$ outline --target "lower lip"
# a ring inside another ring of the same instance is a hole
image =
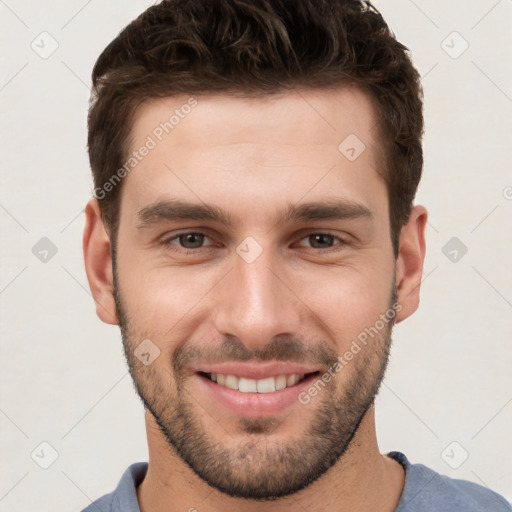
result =
[[[231,412],[239,416],[250,417],[257,417],[274,415],[283,411],[295,403],[299,403],[298,398],[301,392],[308,388],[318,375],[316,372],[307,376],[300,382],[292,386],[269,393],[246,393],[231,389],[213,382],[209,378],[199,374],[194,374],[209,395],[217,402],[226,408]]]

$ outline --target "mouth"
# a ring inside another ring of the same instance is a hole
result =
[[[217,412],[223,412],[231,416],[252,418],[274,416],[279,414],[293,407],[304,407],[299,400],[299,395],[315,382],[321,374],[319,370],[309,371],[303,367],[292,372],[286,372],[284,368],[275,368],[273,372],[269,367],[263,371],[259,369],[253,371],[241,369],[238,373],[232,369],[222,371],[196,371],[195,376],[202,392],[207,399],[204,403],[206,407],[212,407]]]
[[[199,372],[200,375],[221,386],[244,393],[273,393],[294,386],[313,375],[320,373],[318,372],[313,372],[305,374],[284,374],[257,379],[247,378],[229,374]]]

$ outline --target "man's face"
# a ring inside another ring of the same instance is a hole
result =
[[[139,393],[175,452],[206,482],[229,495],[258,499],[281,496],[299,491],[327,471],[344,453],[375,396],[385,371],[393,320],[381,321],[395,303],[395,261],[391,245],[386,185],[376,171],[382,164],[375,118],[371,103],[361,91],[347,87],[334,92],[309,91],[257,99],[232,98],[225,96],[197,96],[197,105],[167,133],[154,130],[189,99],[185,96],[150,101],[138,111],[132,133],[131,152],[145,145],[149,136],[157,143],[124,181],[116,253],[115,296],[127,359]],[[326,373],[333,377],[318,384]],[[221,211],[224,216],[205,215]],[[352,348],[352,358],[343,355]],[[183,204],[195,206],[190,212]]]

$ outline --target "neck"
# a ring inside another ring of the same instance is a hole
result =
[[[149,465],[145,479],[138,487],[137,494],[141,512],[167,512],[171,510],[181,510],[205,512],[221,512],[227,510],[234,512],[287,512],[303,508],[309,512],[318,512],[326,510],[345,512],[356,510],[363,512],[378,510],[385,512],[395,511],[403,489],[405,479],[404,470],[399,463],[379,452],[376,436],[374,408],[372,405],[366,414],[348,449],[338,462],[320,478],[308,487],[293,495],[271,501],[253,501],[231,497],[211,488],[193,472],[169,446],[150,413],[146,410],[146,422],[149,450]]]

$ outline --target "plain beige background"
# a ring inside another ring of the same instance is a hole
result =
[[[84,220],[83,209],[92,191],[86,151],[86,119],[90,74],[95,60],[106,44],[151,2],[139,0],[48,0],[44,2],[0,0],[2,63],[0,67],[0,226],[1,380],[0,405],[0,511],[53,510],[78,511],[99,496],[114,489],[123,471],[131,463],[147,459],[143,412],[125,367],[118,328],[104,325],[96,318],[83,267],[81,239]],[[377,4],[397,36],[411,51],[424,80],[426,125],[424,177],[416,200],[430,210],[422,301],[419,312],[395,329],[391,364],[377,403],[377,427],[382,452],[400,450],[409,457],[451,477],[468,479],[491,487],[512,501],[512,386],[510,369],[512,365],[512,175],[511,168],[512,124],[512,0],[445,1],[379,0]]]

